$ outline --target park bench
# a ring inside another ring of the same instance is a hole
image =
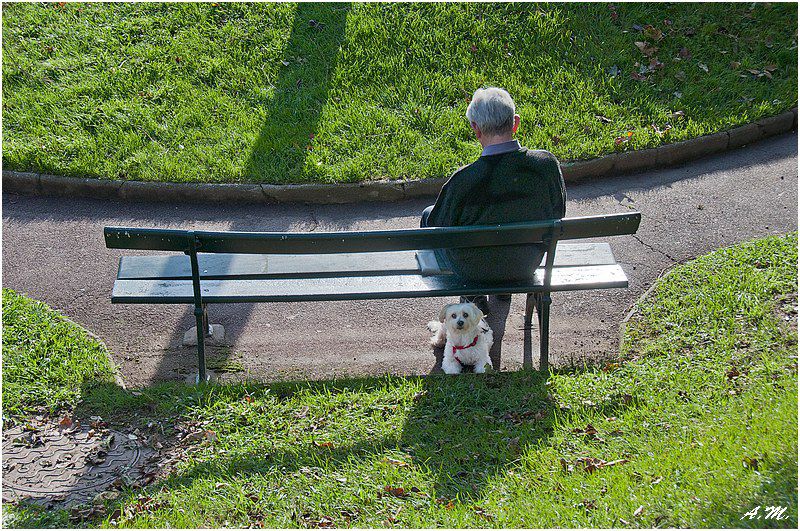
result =
[[[103,229],[107,248],[181,252],[177,255],[121,257],[111,303],[164,304],[193,304],[197,327],[198,381],[206,381],[204,338],[209,332],[206,306],[211,303],[327,301],[456,296],[464,295],[526,293],[525,326],[530,329],[534,308],[538,313],[541,371],[548,368],[550,292],[628,287],[628,279],[606,243],[578,242],[574,240],[636,233],[642,216],[637,212],[627,213],[486,226],[449,227],[355,232],[233,232],[111,227]],[[532,281],[497,284],[468,283],[440,265],[435,249],[523,244],[544,243],[548,250]]]

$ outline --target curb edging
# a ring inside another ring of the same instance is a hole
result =
[[[361,183],[276,185],[251,183],[247,184],[175,183],[106,180],[102,179],[66,177],[45,174],[2,170],[3,191],[27,195],[36,195],[157,202],[204,203],[255,203],[268,204],[283,203],[336,204],[373,201],[378,202],[391,202],[420,197],[436,196],[448,178],[405,181],[370,181]],[[630,173],[661,167],[677,165],[706,156],[741,147],[763,139],[797,129],[797,106],[790,111],[725,131],[643,150],[619,152],[588,160],[565,162],[560,165],[565,182],[574,183],[589,179]]]

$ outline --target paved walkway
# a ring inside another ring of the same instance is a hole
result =
[[[180,346],[183,334],[194,322],[189,306],[110,305],[110,294],[121,252],[105,249],[102,233],[104,225],[149,226],[222,230],[374,230],[417,226],[419,213],[431,201],[417,200],[388,204],[309,206],[288,205],[264,206],[169,205],[3,195],[3,285],[50,304],[104,339],[110,348],[128,386],[145,386],[159,380],[180,379],[195,368],[195,349]],[[612,248],[630,278],[630,289],[554,295],[552,320],[551,361],[555,366],[610,359],[617,353],[619,324],[631,304],[666,270],[674,264],[733,243],[797,229],[798,162],[796,132],[681,167],[572,186],[568,190],[567,216],[575,216],[636,210],[644,215],[638,235],[611,238]],[[229,346],[213,350],[210,357],[227,359],[229,367],[241,366],[246,370],[227,377],[268,379],[322,378],[347,374],[423,374],[431,371],[435,360],[427,344],[425,325],[449,299],[417,299],[392,301],[211,305],[211,320],[225,325]],[[514,296],[508,315],[500,360],[503,370],[521,366],[523,296]]]

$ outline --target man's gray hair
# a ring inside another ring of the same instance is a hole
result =
[[[515,104],[509,93],[503,89],[495,87],[490,87],[476,90],[466,110],[466,117],[470,122],[474,122],[483,134],[492,136],[511,133],[514,126]]]

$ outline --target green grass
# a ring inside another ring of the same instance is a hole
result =
[[[444,177],[481,153],[463,116],[470,96],[481,85],[503,85],[515,97],[523,122],[518,137],[528,147],[549,149],[564,161],[595,157],[612,151],[646,148],[716,132],[793,108],[797,101],[797,6],[791,3],[749,4],[622,3],[568,4],[196,4],[64,4],[16,3],[3,6],[3,168],[102,178],[189,182],[336,182]],[[634,43],[640,42],[659,49],[646,57]],[[647,71],[651,57],[658,60],[652,72]]]
[[[194,388],[170,383],[132,393],[110,384],[94,387],[77,408],[77,416],[100,415],[119,426],[137,422],[146,436],[159,434],[174,443],[178,433],[213,432],[213,439],[177,446],[186,453],[172,474],[141,491],[126,491],[95,520],[71,523],[66,512],[7,507],[7,526],[28,527],[98,526],[115,527],[454,527],[797,527],[797,237],[796,233],[723,249],[674,269],[639,307],[639,316],[628,324],[621,361],[604,367],[562,370],[546,377],[529,371],[483,375],[370,378],[311,383],[242,384]],[[787,507],[783,521],[740,519],[758,505],[763,517],[767,506]],[[624,462],[592,472],[585,470],[582,457]]]
[[[9,289],[2,289],[2,405],[4,418],[29,416],[33,414],[53,414],[62,409],[75,407],[86,387],[114,381],[114,372],[110,363],[107,349],[99,342],[87,336],[84,330],[44,304],[21,295]]]

